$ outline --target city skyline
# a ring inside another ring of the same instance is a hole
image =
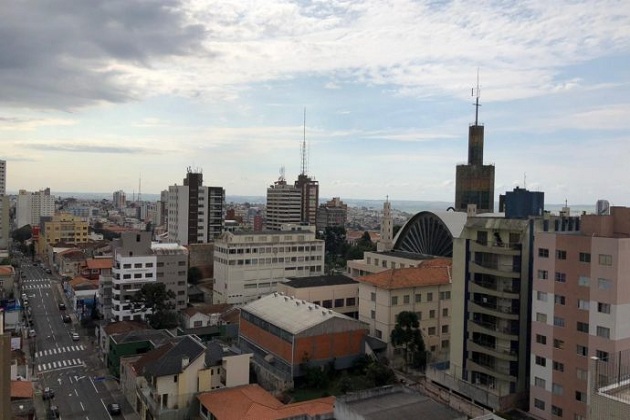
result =
[[[622,180],[627,177],[625,157],[629,155],[630,109],[630,6],[614,1],[582,1],[497,3],[381,1],[294,2],[282,1],[249,2],[227,1],[219,3],[175,0],[156,4],[138,1],[72,2],[64,0],[51,4],[29,1],[7,4],[0,16],[0,43],[0,140],[7,165],[7,191],[50,189],[54,191],[138,192],[155,194],[179,183],[187,166],[204,172],[204,185],[224,187],[227,195],[262,196],[284,168],[289,183],[300,174],[300,147],[303,137],[303,108],[307,109],[308,174],[319,181],[321,197],[406,200],[455,201],[455,165],[466,162],[468,125],[475,121],[472,92],[479,69],[481,98],[479,121],[485,125],[484,162],[496,164],[495,197],[518,186],[545,193],[545,202],[587,204],[606,198],[614,205],[630,205]]]

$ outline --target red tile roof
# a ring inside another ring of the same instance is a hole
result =
[[[10,395],[11,399],[28,399],[33,397],[33,386],[31,381],[22,381],[12,380],[11,382]]]
[[[116,334],[125,333],[133,331],[144,330],[149,329],[149,327],[146,323],[139,321],[127,320],[129,321],[122,321],[110,323],[103,327],[104,332],[109,335]]]
[[[1,266],[0,267],[0,276],[12,276],[14,273],[14,268],[10,265],[3,265]]]
[[[425,260],[417,267],[392,269],[364,276],[357,279],[360,283],[367,283],[382,289],[396,289],[413,287],[432,286],[447,284],[451,283],[451,271],[452,263],[451,259],[443,258],[434,258],[436,259]]]
[[[329,397],[285,405],[279,401],[257,384],[251,384],[238,387],[203,393],[198,396],[200,403],[206,407],[218,420],[276,420],[296,417],[302,415],[314,416],[334,413],[334,397]]]
[[[110,258],[92,258],[86,260],[86,265],[88,269],[111,269],[112,267],[112,259]]]

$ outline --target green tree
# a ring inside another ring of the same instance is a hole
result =
[[[132,312],[147,312],[146,317],[150,325],[155,329],[170,328],[177,325],[177,317],[174,311],[175,305],[171,300],[176,297],[175,293],[171,290],[167,290],[164,283],[148,283],[143,285],[141,289],[136,292],[132,299]]]
[[[26,241],[32,237],[32,229],[30,225],[25,225],[18,229],[14,230],[12,234],[11,235],[13,240],[22,244]]]
[[[324,230],[323,238],[325,242],[325,246],[326,254],[333,256],[338,256],[343,255],[347,244],[346,239],[346,229],[341,226],[336,226],[332,227],[326,227]]]
[[[424,369],[426,365],[426,349],[419,326],[418,316],[415,312],[407,311],[402,311],[396,317],[396,324],[390,335],[390,339],[393,346],[403,348],[406,366],[411,364],[414,368]]]
[[[371,382],[374,387],[378,387],[386,385],[396,383],[396,378],[395,374],[391,368],[379,362],[374,361],[368,365],[365,374],[366,378]]]
[[[192,284],[196,284],[195,285],[199,283],[203,277],[203,273],[201,271],[198,267],[189,267],[187,275],[187,279],[188,283]]]

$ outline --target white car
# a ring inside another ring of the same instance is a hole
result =
[[[36,337],[36,331],[33,329],[32,328],[29,332],[29,337]]]
[[[72,334],[72,340],[75,341],[79,341],[80,339],[80,337],[78,333],[74,332]]]

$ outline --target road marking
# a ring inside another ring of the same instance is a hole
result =
[[[81,401],[80,404],[82,408],[83,411],[85,411],[85,409]],[[77,395],[78,397],[78,394]]]
[[[94,383],[92,377],[90,377],[90,381],[92,384],[96,392],[96,393],[100,393],[99,392]]]

